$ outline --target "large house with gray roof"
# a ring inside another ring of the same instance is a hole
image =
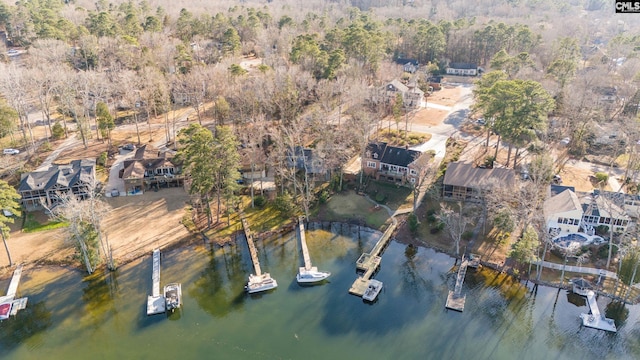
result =
[[[184,178],[181,172],[181,167],[171,158],[167,157],[166,152],[160,153],[154,156],[147,156],[146,145],[138,148],[132,159],[124,161],[121,177],[124,181],[125,195],[140,195],[145,191],[151,189],[158,189],[161,187],[178,187],[184,185]]]
[[[427,165],[432,157],[428,152],[422,152],[404,147],[397,147],[382,143],[368,143],[363,160],[363,170],[366,175],[373,177],[378,180],[382,180],[404,185],[413,185],[419,182],[420,177],[423,176],[427,169]]]
[[[95,159],[84,159],[80,160],[74,160],[66,165],[52,165],[47,170],[37,171],[22,174],[21,180],[18,191],[22,198],[21,203],[26,210],[37,210],[44,207],[52,208],[59,203],[61,195],[72,193],[84,200],[89,195],[95,183],[95,171],[96,163]]]

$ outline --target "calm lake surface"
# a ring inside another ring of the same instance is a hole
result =
[[[466,307],[463,313],[445,310],[444,305],[449,287],[453,288],[454,276],[450,271],[455,259],[427,248],[413,248],[394,242],[385,250],[381,269],[374,277],[384,282],[384,290],[375,304],[369,304],[347,292],[356,277],[355,262],[361,252],[372,247],[377,237],[369,233],[340,235],[324,230],[307,231],[307,241],[314,266],[333,273],[328,282],[318,286],[302,287],[295,282],[295,275],[302,261],[296,236],[292,234],[257,242],[262,268],[278,281],[279,287],[271,292],[257,295],[248,295],[242,290],[248,275],[253,269],[245,241],[224,248],[203,246],[163,253],[161,283],[181,282],[183,287],[183,309],[171,315],[146,316],[146,298],[151,290],[151,256],[122,267],[113,275],[93,279],[83,278],[80,272],[38,269],[24,272],[18,295],[29,296],[29,305],[14,318],[0,324],[0,358],[5,359],[316,359],[465,359],[640,359],[640,313],[638,306],[616,307],[605,298],[598,299],[601,309],[607,308],[607,315],[616,319],[620,332],[613,334],[581,327],[580,312],[589,312],[584,300],[553,288],[540,287],[536,290],[490,271],[468,272],[465,284]],[[0,282],[0,291],[5,291],[9,280]]]

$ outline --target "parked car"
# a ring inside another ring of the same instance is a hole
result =
[[[136,145],[128,143],[130,144],[126,144],[122,146],[122,149],[127,151],[131,151],[135,150],[135,146]]]
[[[478,118],[476,121],[476,122],[478,125],[482,125],[482,126],[486,125],[486,120],[483,118]]]
[[[6,149],[4,149],[3,152],[4,155],[15,155],[19,154],[20,151],[16,149],[8,148]]]

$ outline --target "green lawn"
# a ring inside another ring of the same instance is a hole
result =
[[[410,188],[382,181],[371,180],[365,191],[369,196],[370,198],[388,206],[392,209],[396,210],[402,207],[411,207],[413,204],[413,192]]]
[[[368,226],[378,229],[389,219],[388,213],[381,207],[377,208],[363,196],[359,195],[352,191],[332,195],[328,202],[323,206],[318,213],[319,220],[328,221],[340,221],[357,220],[362,221]]]
[[[58,221],[49,221],[42,223],[36,220],[32,214],[27,214],[26,220],[22,229],[23,232],[30,233],[34,232],[50,230],[68,226],[68,222]]]

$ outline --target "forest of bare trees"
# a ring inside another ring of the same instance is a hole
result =
[[[368,138],[381,119],[392,113],[392,107],[369,101],[374,91],[390,80],[411,76],[428,91],[426,76],[442,74],[451,62],[471,62],[489,71],[500,70],[505,92],[514,84],[524,84],[522,90],[550,93],[539,110],[550,114],[550,121],[527,123],[526,127],[500,120],[494,129],[514,148],[514,164],[521,149],[529,145],[569,138],[569,154],[606,153],[612,157],[629,152],[629,165],[639,162],[633,146],[638,140],[637,110],[640,106],[638,87],[640,37],[638,17],[614,13],[612,3],[600,0],[550,1],[489,0],[471,4],[467,1],[417,0],[379,1],[374,0],[244,1],[143,1],[25,0],[17,2],[0,2],[0,28],[6,41],[0,42],[0,137],[35,154],[43,142],[73,133],[86,146],[94,137],[109,143],[110,129],[125,122],[134,125],[138,144],[152,139],[150,118],[164,115],[166,143],[175,143],[176,132],[168,114],[176,108],[193,108],[192,122],[213,119],[214,126],[229,127],[246,151],[252,169],[274,168],[279,191],[297,196],[301,210],[307,213],[315,195],[314,182],[325,179],[305,170],[302,178],[287,168],[287,158],[296,157],[296,148],[313,147],[333,178],[342,179],[341,166],[351,155],[363,153]],[[413,58],[428,70],[412,75],[403,74],[398,58]],[[44,139],[35,136],[28,115],[36,113],[47,124]],[[605,133],[621,140],[603,147],[598,140]],[[247,59],[259,61],[255,66],[242,65]],[[120,110],[128,110],[127,119],[116,116]],[[18,48],[20,56],[9,56]],[[479,105],[477,111],[489,111]]]

